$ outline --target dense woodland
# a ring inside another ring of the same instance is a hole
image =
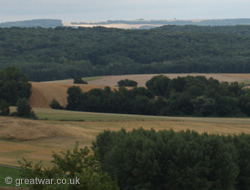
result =
[[[112,176],[116,176],[118,184],[121,190],[164,190],[168,189],[175,190],[250,190],[250,151],[249,146],[250,140],[250,136],[244,134],[237,136],[225,136],[202,134],[191,131],[182,132],[166,131],[147,131],[143,129],[138,129],[130,132],[123,130],[116,132],[106,131],[98,135],[93,147],[98,148],[98,152],[102,168]]]
[[[123,87],[113,90],[109,87],[105,87],[104,89],[93,89],[87,92],[83,93],[80,88],[75,86],[68,88],[67,109],[71,110],[96,112],[119,113],[150,115],[183,116],[210,116],[229,117],[250,116],[250,90],[245,88],[236,82],[230,84],[226,82],[220,83],[219,81],[212,78],[208,79],[202,76],[192,77],[193,76],[179,77],[172,80],[165,76],[161,75],[154,77],[146,83],[147,88],[141,87],[137,87],[130,89]]]
[[[149,30],[129,30],[105,28],[101,27],[87,28],[73,28],[61,27],[45,29],[43,28],[0,28],[0,69],[9,66],[17,66],[27,75],[29,80],[34,81],[41,81],[58,79],[73,78],[76,76],[83,76],[147,73],[185,73],[198,72],[215,73],[219,72],[236,73],[250,73],[250,26],[220,26],[215,27],[205,26],[178,26],[171,25]]]

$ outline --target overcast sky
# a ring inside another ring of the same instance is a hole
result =
[[[45,18],[60,19],[66,21],[93,21],[116,20],[120,19],[127,20],[144,18],[142,19],[197,19],[212,19],[235,18],[250,18],[250,0],[0,0],[0,22]]]

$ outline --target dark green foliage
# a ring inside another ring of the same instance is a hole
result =
[[[74,82],[72,83],[77,84],[89,84],[80,77],[75,77],[74,80]]]
[[[249,56],[250,26],[233,26],[229,27],[225,26],[218,27],[186,26],[165,26],[159,29],[145,30],[126,30],[97,27],[91,28],[76,28],[58,27],[54,29],[34,28],[0,28],[0,68],[4,68],[8,66],[16,66],[22,70],[32,81],[39,81],[72,78],[75,76],[90,76],[122,74],[173,73],[189,73],[193,72],[208,73],[215,73],[219,72],[224,73],[233,73],[237,72],[246,73],[250,73]]]
[[[58,103],[60,102],[58,102],[54,99],[53,99],[50,104],[50,107],[53,109],[63,109],[65,108]]]
[[[98,149],[100,162],[103,170],[107,172],[112,176],[117,176],[118,184],[122,190],[135,190],[140,189],[149,190],[153,189],[158,190],[172,189],[177,190],[212,190],[216,189],[225,190],[242,190],[249,189],[250,170],[249,135],[231,136],[225,136],[202,134],[192,131],[181,132],[167,131],[162,131],[156,132],[153,130],[147,131],[141,128],[130,132],[123,130],[117,132],[105,131],[97,136],[96,141],[93,146]]]
[[[163,75],[159,75],[154,77],[153,78],[146,82],[146,87],[156,95],[159,96],[165,96],[167,91],[170,80],[169,78]]]
[[[52,179],[54,183],[50,184],[33,184],[35,183],[29,185],[30,189],[41,190],[45,189],[58,190],[79,190],[119,190],[119,188],[115,182],[104,172],[103,172],[97,159],[96,155],[91,154],[89,149],[87,147],[83,148],[79,148],[77,142],[73,151],[73,152],[69,151],[69,150],[61,155],[54,153],[52,154],[53,158],[52,162],[52,168],[47,168],[43,167],[41,162],[34,165],[26,160],[18,161],[22,169],[21,174],[22,177],[28,179]],[[57,179],[66,180],[68,184],[56,184]]]
[[[143,87],[137,87],[130,90],[123,87],[113,91],[107,86],[104,90],[100,89],[93,89],[86,93],[82,93],[79,87],[71,87],[68,91],[68,102],[67,109],[73,110],[97,112],[118,113],[140,114],[147,115],[189,116],[217,116],[221,117],[230,116],[250,116],[250,90],[245,89],[236,82],[231,84],[225,82],[221,83],[217,80],[211,78],[207,80],[204,76],[191,77],[193,76],[179,77],[171,80],[163,75],[154,77],[146,83],[148,89]]]
[[[127,79],[123,79],[125,80],[120,80],[118,83],[119,87],[126,87],[124,86],[133,87],[137,87],[138,83],[135,81]]]
[[[4,70],[0,70],[0,99],[6,100],[10,105],[15,105],[18,99],[21,98],[29,98],[31,94],[31,85],[28,81],[25,75],[18,69],[14,67],[9,67]]]
[[[8,116],[10,112],[9,106],[8,102],[4,100],[0,100],[0,115],[4,116]]]
[[[17,112],[13,114],[16,116],[25,118],[29,118],[36,119],[35,113],[32,110],[32,109],[29,104],[27,100],[28,99],[22,98],[20,100],[19,98],[16,104],[17,108]]]
[[[79,87],[75,86],[71,87],[67,90],[68,95],[67,100],[68,104],[67,105],[67,109],[72,110],[77,110],[81,102],[81,89]]]

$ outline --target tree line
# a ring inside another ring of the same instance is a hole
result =
[[[9,66],[16,66],[24,72],[30,81],[41,81],[72,78],[76,76],[93,76],[104,75],[127,74],[168,73],[189,73],[194,72],[219,73],[249,73],[250,69],[249,61],[250,37],[250,26],[223,26],[219,27],[199,26],[170,26],[147,30],[126,30],[97,27],[91,28],[73,28],[61,27],[45,29],[46,28],[0,28],[0,68],[5,68]]]
[[[212,78],[207,79],[203,76],[196,76],[178,77],[171,80],[167,77],[162,75],[158,75],[146,82],[147,88],[143,87],[135,87],[131,89],[127,89],[126,87],[120,87],[117,89],[111,90],[111,88],[106,86],[104,89],[93,89],[87,92],[83,93],[80,88],[75,86],[68,89],[67,105],[66,109],[70,110],[95,112],[118,113],[153,115],[178,116],[191,116],[230,117],[241,117],[250,116],[250,90],[245,88],[237,82],[230,83],[224,82],[220,83],[219,81]]]
[[[250,140],[250,136],[245,134],[230,136],[210,135],[206,133],[202,134],[189,130],[184,132],[165,131],[145,130],[141,128],[128,132],[123,129],[117,132],[105,131],[97,136],[96,141],[92,146],[98,149],[98,153],[101,165],[104,171],[108,172],[110,176],[116,176],[118,184],[121,190],[137,190],[141,189],[148,190],[163,190],[167,189],[182,190],[212,190],[216,189],[225,190],[246,190],[250,189],[250,151],[249,146]]]

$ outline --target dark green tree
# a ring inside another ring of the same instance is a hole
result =
[[[163,75],[157,75],[159,76],[154,76],[153,78],[146,82],[146,86],[154,95],[159,96],[165,96],[167,91],[170,80],[169,78]]]
[[[4,116],[8,116],[10,112],[9,106],[8,102],[4,100],[0,100],[0,115]]]
[[[16,116],[20,117],[29,118],[36,119],[35,113],[32,110],[32,109],[29,104],[26,98],[21,98],[20,100],[19,98],[16,104],[17,108]]]
[[[82,77],[75,77],[73,83],[76,84],[89,84],[87,82],[82,79]]]
[[[54,99],[53,99],[50,104],[49,106],[53,109],[64,109],[64,107],[59,104],[59,102]]]
[[[82,100],[81,99],[82,93],[80,88],[76,86],[72,86],[74,87],[70,87],[67,91],[68,96],[67,97],[67,109],[72,110],[78,110],[78,109],[80,105]]]
[[[136,81],[127,79],[123,79],[125,80],[120,80],[118,83],[119,87],[126,87],[124,86],[133,87],[137,87],[138,83]]]

